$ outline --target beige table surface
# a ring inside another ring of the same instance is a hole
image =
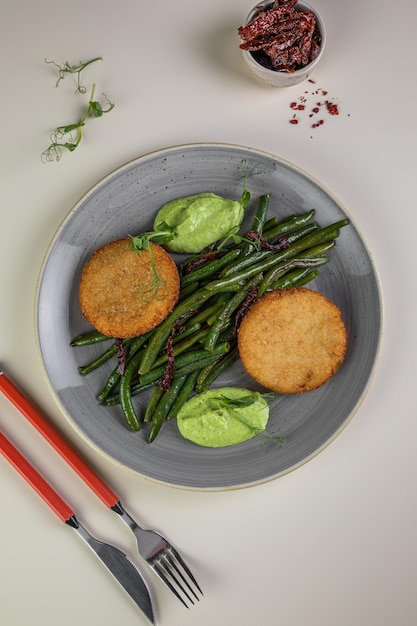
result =
[[[327,25],[328,42],[323,61],[312,78],[339,104],[340,113],[313,132],[306,116],[299,125],[290,125],[290,103],[304,93],[307,84],[285,90],[266,89],[253,81],[242,64],[236,31],[251,7],[251,1],[168,2],[73,0],[0,0],[1,161],[0,208],[1,214],[0,363],[102,474],[141,521],[166,533],[183,551],[201,581],[206,597],[189,612],[149,575],[160,626],[256,626],[411,626],[417,622],[417,538],[416,291],[416,80],[415,75],[417,7],[411,0],[397,2],[314,0]],[[249,489],[210,493],[181,490],[153,483],[111,463],[77,435],[52,398],[39,362],[33,320],[35,290],[41,263],[58,225],[82,195],[107,174],[132,159],[161,148],[197,142],[222,142],[262,149],[294,163],[321,181],[346,205],[361,228],[379,272],[384,302],[384,340],[374,382],[356,415],[339,437],[309,463],[280,479]],[[73,533],[56,519],[4,459],[0,459],[1,484],[0,517],[0,623],[5,626],[94,624],[104,626],[146,624],[144,619]],[[62,493],[76,506],[79,517],[103,537],[112,538],[129,551],[134,546],[128,530],[110,514],[4,398],[0,396],[0,428],[62,485]],[[44,58],[74,63],[100,55],[104,60],[83,76],[95,80],[117,103],[106,119],[92,121],[79,148],[56,163],[42,164],[40,156],[56,124],[74,119],[74,84],[69,77],[55,90],[55,76]]]

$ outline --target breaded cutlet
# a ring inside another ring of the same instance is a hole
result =
[[[150,243],[156,274],[156,278],[152,265],[150,255],[147,249],[138,252],[131,249],[129,237],[111,242],[98,249],[84,266],[80,280],[79,297],[80,304],[84,317],[100,332],[111,337],[126,338],[140,335],[154,328],[165,319],[174,307],[179,297],[180,283],[178,270],[172,258],[160,245]]]
[[[347,334],[340,309],[322,294],[307,288],[273,290],[263,295],[251,308],[240,324],[238,332],[238,345],[240,357],[247,372],[259,383],[268,389],[283,394],[293,394],[310,391],[319,387],[328,381],[336,372],[344,360],[347,347]]]

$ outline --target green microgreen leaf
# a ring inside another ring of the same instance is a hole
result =
[[[243,188],[240,201],[242,207],[245,208],[248,204],[250,200],[251,195],[247,188],[247,184],[250,177],[262,173],[262,170],[256,165],[251,166],[247,159],[242,159],[239,168],[243,175]]]
[[[170,226],[164,222],[159,226],[160,230],[145,232],[135,236],[130,236],[130,245],[133,250],[138,251],[143,250],[147,248],[150,241],[156,244],[162,245],[172,240],[175,235],[175,228]]]
[[[222,395],[220,397],[222,400],[225,408],[233,409],[238,408],[247,407],[253,404],[257,399],[252,395],[248,395],[237,398],[231,399],[226,396]]]
[[[141,295],[145,301],[149,302],[153,299],[159,299],[163,300],[166,296],[166,282],[159,277],[155,263],[151,245],[151,241],[160,245],[169,241],[174,237],[175,229],[168,227],[170,229],[165,231],[153,231],[147,232],[134,236],[130,236],[130,248],[134,251],[138,253],[146,249],[148,250],[153,274],[153,279],[151,285],[144,285],[141,291]]]
[[[93,117],[101,117],[103,114],[103,110],[101,104],[97,101],[90,101],[89,105],[90,111]]]

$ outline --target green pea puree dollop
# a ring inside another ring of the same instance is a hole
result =
[[[248,440],[265,430],[269,416],[269,407],[263,396],[257,392],[252,392],[247,389],[238,387],[223,387],[208,390],[192,397],[182,407],[177,416],[178,429],[183,437],[199,445],[208,447],[217,448],[238,444]]]
[[[243,219],[244,210],[240,202],[223,198],[211,192],[204,192],[183,197],[168,202],[159,209],[154,221],[154,230],[156,231],[165,224],[175,228],[175,236],[164,246],[172,252],[185,253],[198,253],[208,246],[238,230]]]

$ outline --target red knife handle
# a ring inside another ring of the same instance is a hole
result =
[[[74,515],[72,510],[58,494],[26,459],[20,453],[4,435],[3,433],[0,433],[0,450],[5,457],[51,508],[63,522],[68,522]]]
[[[23,394],[6,375],[3,371],[0,370],[0,390],[44,437],[67,462],[99,498],[103,501],[105,505],[111,508],[119,504],[119,498],[77,452],[72,448],[58,431]]]

